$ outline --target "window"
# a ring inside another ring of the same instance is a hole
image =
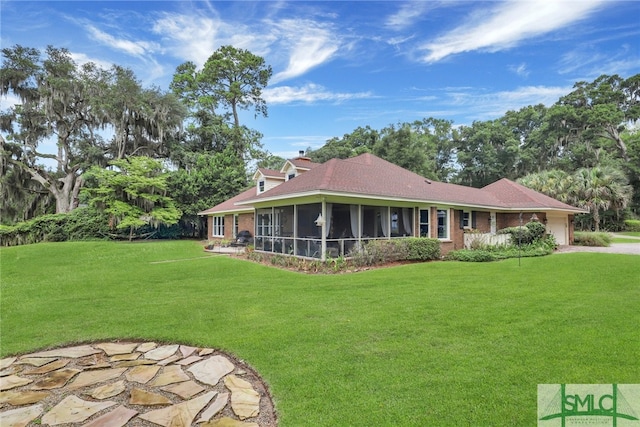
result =
[[[257,212],[257,236],[272,236],[272,208],[266,209],[259,209]]]
[[[449,229],[448,225],[449,219],[449,210],[440,209],[437,211],[438,225],[438,232],[437,237],[440,239],[449,239]]]
[[[295,171],[294,173],[290,173],[288,176],[288,180],[289,180],[295,177],[296,176]]]
[[[461,228],[466,228],[464,229],[471,228],[470,221],[470,212],[466,211],[462,211],[461,220]]]
[[[213,216],[213,221],[212,236],[224,237],[224,216],[215,216],[214,218]]]
[[[474,211],[466,211],[462,210],[464,211],[460,211],[460,229],[471,229],[476,228],[476,212]]]
[[[234,222],[233,233],[233,237],[234,239],[237,238],[239,230],[239,216],[238,214],[234,214]]]
[[[429,208],[424,210],[420,210],[420,236],[423,237],[430,237],[429,228],[429,222],[430,212]]]
[[[264,192],[265,188],[265,182],[264,180],[260,180],[258,183],[258,193],[260,193]]]

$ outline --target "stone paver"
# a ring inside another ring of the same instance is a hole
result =
[[[52,425],[83,422],[96,413],[117,403],[109,401],[99,402],[92,402],[84,400],[72,395],[66,398],[45,414],[42,418],[42,423]]]
[[[4,426],[21,427],[25,426],[34,419],[38,417],[43,412],[43,405],[31,405],[33,406],[22,407],[2,412],[0,412],[0,426]]]
[[[4,358],[0,362],[0,426],[23,426],[39,424],[55,426],[60,424],[88,427],[121,427],[129,424],[145,426],[200,426],[273,427],[278,425],[272,402],[264,385],[257,375],[244,363],[213,349],[176,344],[160,344],[153,342],[99,342]]]
[[[226,358],[223,356],[218,355],[210,357],[206,360],[197,363],[191,366],[188,370],[200,381],[210,385],[214,386],[219,382],[221,378],[233,371],[234,365]]]
[[[224,380],[225,385],[231,392],[231,403],[234,413],[242,420],[256,416],[259,411],[260,396],[252,387],[250,383],[234,375],[227,375]]]

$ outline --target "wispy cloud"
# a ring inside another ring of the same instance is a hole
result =
[[[166,13],[156,20],[151,30],[161,36],[168,51],[173,56],[194,62],[198,67],[202,67],[206,61],[217,48],[224,45],[232,45],[237,48],[246,49],[257,55],[263,55],[269,52],[269,45],[275,40],[266,34],[253,31],[239,22],[231,22],[223,20],[214,11],[212,16],[204,16],[197,13],[187,14],[170,14]]]
[[[509,70],[511,71],[517,75],[523,77],[528,77],[530,73],[525,63],[522,63],[518,65],[513,65],[509,66]]]
[[[396,12],[388,17],[384,23],[385,27],[395,30],[401,30],[411,26],[429,9],[431,2],[423,1],[410,1],[402,4]]]
[[[271,22],[275,31],[275,35],[288,55],[288,63],[285,69],[273,76],[272,82],[275,83],[304,74],[311,69],[332,59],[341,47],[341,43],[335,31],[328,25],[305,19],[296,20],[287,19],[276,22]]]
[[[301,87],[282,86],[271,88],[267,88],[263,93],[264,100],[271,105],[292,103],[297,102],[311,103],[318,102],[331,102],[338,103],[349,100],[355,99],[372,98],[371,92],[347,93],[342,93],[330,92],[320,85],[314,84],[308,84]]]
[[[558,72],[561,74],[574,74],[579,73],[584,76],[584,79],[591,79],[603,74],[617,74],[624,75],[637,73],[640,68],[640,56],[638,53],[637,48],[633,48],[627,45],[623,45],[619,50],[614,52],[610,51],[603,52],[596,50],[593,46],[584,47],[580,47],[564,54],[559,63],[559,68]]]
[[[99,59],[89,57],[89,56],[83,53],[74,52],[70,52],[71,57],[75,63],[79,65],[83,65],[90,62],[95,64],[99,67],[103,69],[108,69],[112,67],[113,63]]]
[[[474,120],[488,120],[497,118],[501,116],[509,110],[518,110],[526,106],[531,105],[543,104],[548,107],[557,102],[560,97],[565,95],[571,91],[571,86],[562,87],[556,86],[523,86],[511,91],[505,91],[491,92],[480,90],[457,90],[453,88],[447,91],[444,96],[443,105],[459,106],[464,106],[467,116]]]
[[[471,15],[466,23],[422,46],[420,50],[428,51],[421,59],[428,63],[436,62],[454,54],[479,50],[491,52],[495,52],[516,46],[525,40],[562,29],[587,17],[598,10],[606,2],[602,0],[587,0],[575,1],[557,0],[553,1],[545,0],[517,1],[500,3],[485,11],[478,11]]]
[[[143,41],[133,41],[122,38],[117,38],[99,29],[91,24],[86,24],[85,27],[90,37],[97,41],[110,47],[113,49],[121,51],[133,56],[142,56],[150,52],[155,51],[159,46],[155,43]]]

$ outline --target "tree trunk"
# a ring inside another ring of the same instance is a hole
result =
[[[599,208],[597,207],[595,207],[593,211],[594,230],[595,232],[599,232],[600,230],[600,221]]]

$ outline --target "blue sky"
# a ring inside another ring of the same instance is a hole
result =
[[[306,147],[318,148],[328,140],[368,125],[379,130],[388,125],[431,117],[453,120],[457,126],[497,118],[507,111],[539,103],[550,105],[569,92],[576,81],[590,81],[602,74],[618,74],[626,78],[640,72],[640,1],[540,0],[507,2],[497,1],[376,1],[314,2],[294,1],[226,2],[214,1],[50,1],[42,2],[1,0],[1,47],[20,45],[43,49],[48,45],[67,48],[79,64],[90,60],[106,67],[114,63],[131,68],[144,85],[167,89],[177,65],[189,60],[201,66],[216,48],[229,44],[263,56],[274,72],[264,96],[270,112],[267,118],[243,114],[242,123],[263,133],[263,146],[274,154],[289,158]],[[13,100],[6,98],[2,100],[3,109]]]

